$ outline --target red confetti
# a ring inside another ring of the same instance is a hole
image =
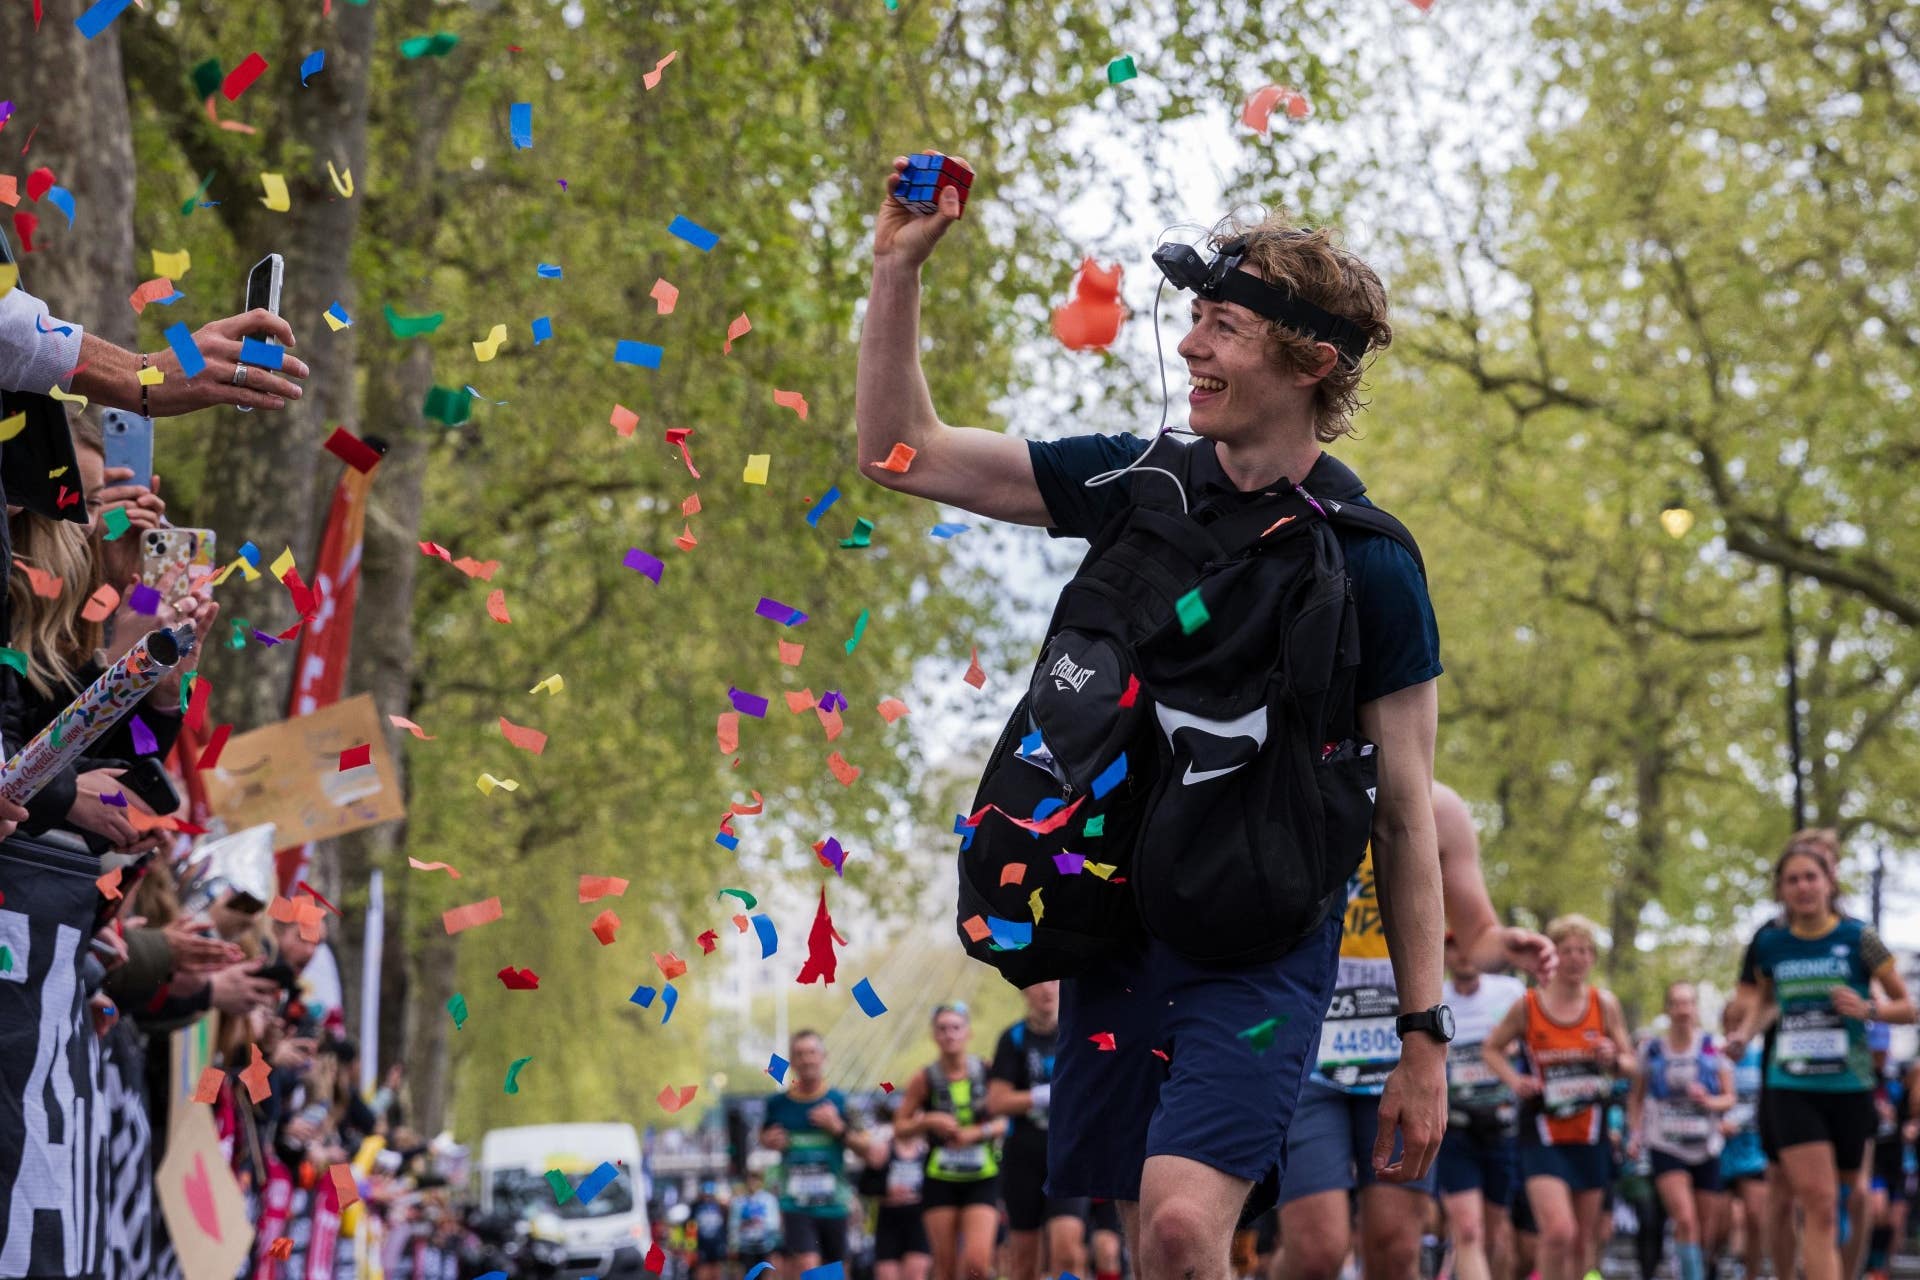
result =
[[[50,167],[43,166],[30,173],[26,181],[26,193],[30,201],[38,202],[56,183],[56,176]]]
[[[259,77],[268,67],[267,61],[256,51],[251,53],[224,78],[221,91],[223,95],[230,103],[236,101]]]
[[[654,961],[667,981],[673,981],[686,973],[688,968],[687,963],[671,951],[662,956],[658,953],[651,953]]]
[[[501,901],[497,896],[481,901],[443,911],[443,926],[447,935],[457,934],[465,930],[499,920],[503,914]]]
[[[797,978],[797,983],[834,982],[837,968],[837,957],[833,944],[847,945],[847,941],[837,933],[827,906],[825,887],[821,888],[815,916],[808,935],[808,956]]]
[[[617,914],[610,909],[605,909],[595,918],[590,927],[602,946],[611,945],[615,940],[621,921]]]
[[[343,428],[337,427],[325,442],[324,448],[347,465],[364,474],[371,472],[381,459],[382,454],[364,441]]]
[[[977,689],[983,689],[985,682],[986,676],[978,661],[977,652],[977,646],[971,649],[970,665],[963,677],[964,681]]]
[[[1114,1051],[1116,1047],[1114,1036],[1111,1032],[1098,1032],[1088,1037],[1089,1041],[1102,1051]]]
[[[371,744],[359,744],[342,750],[339,754],[338,771],[345,772],[371,763]]]
[[[579,879],[578,894],[578,902],[583,903],[591,902],[607,896],[623,896],[630,881],[621,877],[582,874]]]
[[[663,1109],[670,1114],[679,1113],[697,1094],[698,1085],[691,1085],[676,1087],[670,1085],[662,1087],[657,1099]]]
[[[216,727],[195,766],[196,770],[208,770],[216,767],[219,759],[232,734],[233,724],[225,723]]]
[[[698,935],[697,941],[705,954],[712,954],[717,946],[717,932],[710,929]]]
[[[487,596],[486,606],[488,614],[494,621],[504,624],[510,624],[512,620],[509,614],[503,590],[496,589]]]
[[[537,990],[539,985],[538,975],[530,969],[516,969],[510,965],[498,971],[497,976],[508,990]]]
[[[548,739],[545,733],[529,727],[517,725],[502,717],[499,721],[502,732],[510,743],[535,755],[543,754]]]

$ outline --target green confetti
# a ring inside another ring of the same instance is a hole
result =
[[[251,627],[250,622],[243,618],[236,618],[232,623],[232,635],[227,643],[229,648],[233,650],[240,650],[245,647]]]
[[[435,386],[430,388],[423,404],[422,411],[424,417],[439,420],[451,427],[467,421],[471,415],[472,398],[462,390],[453,390]]]
[[[195,93],[195,101],[203,102],[221,89],[224,77],[224,73],[220,60],[216,57],[207,59],[192,68],[191,77]]]
[[[449,998],[446,1006],[453,1019],[457,1030],[462,1029],[468,1017],[468,1008],[463,994],[457,992]]]
[[[442,32],[433,34],[413,37],[401,42],[400,51],[404,59],[417,59],[424,56],[443,57],[459,43],[459,34]]]
[[[1184,634],[1190,635],[1208,623],[1210,616],[1197,587],[1180,598],[1176,603],[1176,612]]]
[[[391,305],[385,305],[383,310],[392,335],[396,338],[403,339],[426,335],[435,332],[444,320],[444,313],[410,317],[398,314]]]
[[[130,520],[125,508],[116,506],[108,509],[104,515],[103,522],[106,530],[105,541],[113,541],[124,535],[130,528]]]
[[[504,1093],[511,1095],[517,1095],[520,1091],[517,1077],[524,1066],[531,1062],[533,1058],[529,1056],[514,1060],[507,1071],[504,1086]]]
[[[1098,837],[1104,834],[1104,823],[1106,815],[1102,814],[1088,819],[1083,828],[1083,834],[1088,837]]]
[[[751,911],[757,907],[757,899],[755,895],[743,889],[733,888],[723,888],[715,896],[733,896],[741,902],[744,910]]]
[[[1111,60],[1105,73],[1110,84],[1119,84],[1137,77],[1138,72],[1134,57],[1130,55],[1124,55]]]
[[[181,213],[183,217],[190,216],[200,199],[208,190],[215,175],[211,171],[201,182],[195,193],[181,206]]]
[[[1237,1033],[1237,1038],[1247,1041],[1257,1055],[1271,1048],[1275,1041],[1277,1029],[1285,1022],[1285,1017],[1273,1017]]]
[[[560,1170],[548,1170],[544,1176],[554,1193],[557,1206],[563,1205],[574,1196],[576,1190]]]
[[[852,637],[845,642],[845,652],[851,656],[863,637],[870,615],[870,610],[863,610],[856,621]]]
[[[9,666],[24,678],[28,673],[28,659],[24,652],[12,648],[0,647],[0,665]]]
[[[0,973],[13,972],[13,958],[9,947],[0,943]]]
[[[199,677],[197,672],[189,672],[182,681],[180,692],[180,711],[183,716],[187,713],[191,699],[192,691]]]
[[[871,536],[874,529],[873,522],[866,518],[857,518],[852,532],[849,537],[840,540],[839,546],[844,549],[863,548],[871,546]]]

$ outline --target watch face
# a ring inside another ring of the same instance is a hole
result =
[[[1435,1009],[1438,1028],[1443,1039],[1450,1042],[1455,1038],[1455,1021],[1453,1013],[1449,1006],[1442,1004]]]

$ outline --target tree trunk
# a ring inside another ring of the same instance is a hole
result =
[[[105,340],[130,348],[135,342],[135,317],[128,300],[137,281],[133,239],[134,159],[118,23],[90,41],[79,32],[64,6],[34,30],[31,3],[0,5],[0,83],[16,109],[4,132],[8,170],[51,167],[57,183],[73,193],[76,217],[70,230],[64,215],[47,200],[29,204],[22,183],[21,202],[13,212],[30,212],[39,218],[35,253],[22,259],[22,275],[32,293],[46,301],[55,316],[69,319]]]

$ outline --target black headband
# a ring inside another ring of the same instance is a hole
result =
[[[1332,346],[1357,363],[1368,348],[1368,336],[1355,321],[1335,315],[1285,289],[1238,269],[1245,256],[1246,237],[1237,237],[1220,244],[1210,262],[1204,262],[1192,246],[1175,242],[1157,247],[1152,258],[1170,282],[1211,301],[1235,303]]]

